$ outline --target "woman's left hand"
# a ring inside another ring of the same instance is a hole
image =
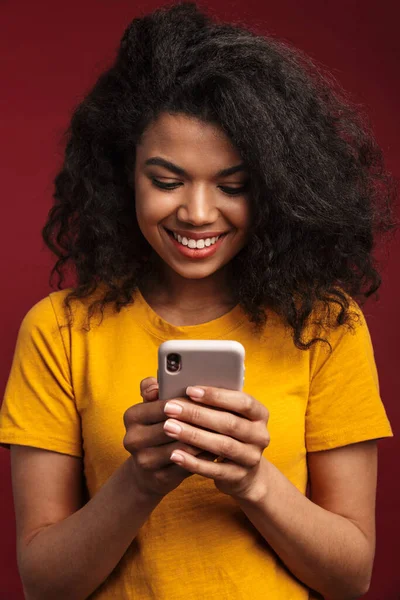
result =
[[[252,397],[242,392],[202,386],[187,387],[186,392],[190,400],[182,398],[171,400],[165,405],[164,412],[168,418],[164,425],[164,430],[170,437],[212,453],[222,458],[223,462],[212,462],[200,459],[181,450],[172,453],[170,460],[191,472],[213,479],[217,488],[222,492],[240,499],[250,499],[255,493],[260,494],[260,487],[265,486],[264,468],[266,461],[262,455],[270,440],[267,428],[269,413],[265,406]],[[172,425],[181,430],[167,430]]]

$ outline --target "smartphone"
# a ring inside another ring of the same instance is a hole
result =
[[[186,388],[191,385],[201,385],[241,391],[244,383],[244,368],[245,351],[243,345],[236,341],[230,340],[170,340],[160,345],[158,351],[158,370],[157,377],[159,385],[159,399],[164,400],[186,396]]]

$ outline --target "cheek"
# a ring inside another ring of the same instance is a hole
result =
[[[229,206],[229,212],[226,213],[229,220],[232,224],[237,230],[242,232],[247,231],[250,225],[250,204],[248,199],[244,198],[239,200],[233,205]]]
[[[149,230],[151,228],[156,226],[174,210],[173,202],[169,201],[164,196],[160,197],[156,190],[149,189],[146,185],[144,189],[139,186],[136,190],[136,214],[137,220],[141,229]]]
[[[147,228],[152,226],[156,221],[156,213],[157,211],[155,206],[153,206],[151,202],[146,202],[146,198],[141,197],[140,199],[136,201],[136,214],[138,222],[141,228]]]

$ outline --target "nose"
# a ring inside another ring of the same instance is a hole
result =
[[[218,209],[212,191],[206,189],[205,185],[192,186],[194,187],[190,190],[186,190],[184,202],[179,207],[177,213],[178,220],[184,222],[189,223],[194,226],[199,226],[215,222],[218,216]]]

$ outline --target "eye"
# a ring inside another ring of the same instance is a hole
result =
[[[232,196],[241,195],[247,192],[248,188],[248,184],[245,184],[244,186],[236,188],[232,188],[224,186],[219,186],[222,191],[227,194]]]
[[[180,183],[164,183],[155,178],[151,178],[152,184],[161,189],[167,190],[171,190],[175,189],[181,185]]]
[[[248,189],[248,182],[244,186],[235,188],[224,186],[218,186],[225,194],[233,196],[241,195],[245,193]],[[181,186],[181,183],[165,183],[155,178],[151,178],[153,185],[160,189],[170,191],[175,189]]]

